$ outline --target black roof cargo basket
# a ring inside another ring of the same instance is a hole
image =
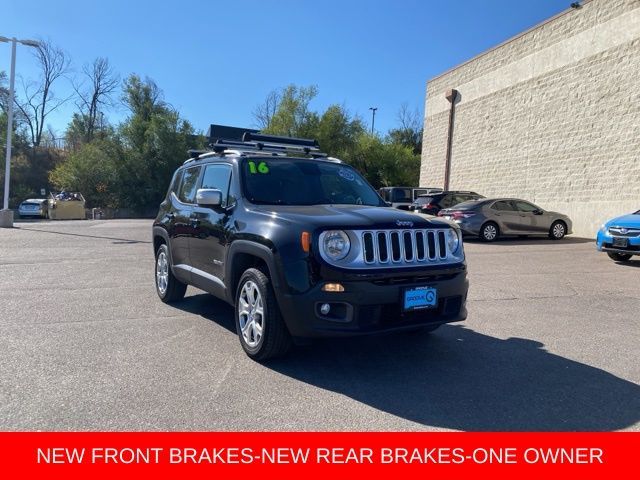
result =
[[[287,145],[292,145],[306,147],[312,147],[319,148],[318,142],[314,139],[309,139],[279,136],[262,134],[253,132],[246,132],[243,136],[243,141],[248,142],[253,141],[265,143]]]
[[[232,140],[242,142],[245,133],[258,133],[258,130],[252,129],[235,127],[211,124],[206,134],[209,140],[209,144],[213,144],[220,140]]]

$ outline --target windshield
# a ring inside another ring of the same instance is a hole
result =
[[[343,164],[300,159],[250,158],[244,161],[242,165],[244,189],[245,196],[254,204],[285,205],[349,204],[356,205],[386,206],[374,190],[357,171]]]

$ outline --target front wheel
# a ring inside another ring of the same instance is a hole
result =
[[[613,260],[617,262],[624,262],[630,260],[632,256],[631,254],[618,253],[614,252],[607,252],[608,256]]]
[[[555,221],[551,226],[549,232],[549,237],[554,240],[559,240],[563,238],[566,234],[567,228],[564,223],[560,221]]]
[[[238,285],[235,304],[236,316],[236,328],[242,347],[249,357],[257,361],[263,361],[283,355],[288,351],[292,343],[291,337],[282,317],[269,279],[261,270],[250,268],[244,272]]]

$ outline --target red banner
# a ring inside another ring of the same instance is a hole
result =
[[[514,476],[602,478],[637,471],[640,451],[640,434],[636,433],[0,433],[0,461],[4,478],[20,477],[63,478],[138,478],[142,476],[171,477],[187,475],[191,477],[245,478],[255,474],[268,478],[331,477],[331,480],[366,475],[375,477],[436,475],[442,478],[468,478],[473,475],[510,478]]]

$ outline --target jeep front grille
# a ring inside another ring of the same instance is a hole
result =
[[[436,262],[447,258],[446,230],[389,230],[365,231],[361,233],[364,263],[368,265],[377,264],[415,264]]]
[[[436,229],[402,229],[368,230],[345,230],[351,242],[351,248],[348,255],[343,260],[334,260],[328,257],[321,247],[319,253],[326,262],[337,267],[349,269],[390,269],[458,263],[464,261],[464,251],[459,237],[459,245],[455,252],[450,251],[447,241],[448,233],[455,230],[448,228]],[[325,232],[321,232],[319,240],[321,246]]]

